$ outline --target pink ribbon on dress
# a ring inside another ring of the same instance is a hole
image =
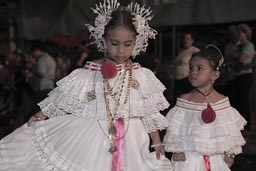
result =
[[[112,154],[112,171],[123,171],[124,169],[124,137],[125,131],[124,120],[121,118],[115,120],[116,134],[114,141],[115,146],[117,147],[117,151]]]
[[[205,155],[203,156],[206,168],[206,171],[211,171],[210,164],[210,157],[207,155]]]

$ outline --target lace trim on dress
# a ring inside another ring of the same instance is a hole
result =
[[[152,94],[147,96],[143,98],[144,106],[145,113],[148,114],[155,113],[160,111],[163,110],[169,106],[169,104],[165,98],[164,97],[162,93],[162,92],[160,93]]]
[[[82,113],[83,111],[84,106],[84,102],[82,102],[78,99],[74,97],[65,95],[59,88],[55,88],[46,99],[42,101],[38,104],[45,115],[46,115],[50,118],[73,113],[73,114],[78,113]]]
[[[210,142],[204,142],[207,140],[201,140],[201,142],[199,138],[189,138],[186,141],[186,147],[183,146],[185,146],[182,142],[182,138],[179,136],[173,136],[175,135],[168,137],[176,140],[171,142],[169,141],[164,140],[165,146],[165,150],[169,152],[180,152],[189,151],[196,152],[209,155],[214,154],[223,153],[229,151],[227,152],[232,152],[232,154],[237,154],[235,155],[242,153],[242,149],[241,146],[245,145],[245,141],[242,137],[236,136],[238,137],[233,137],[227,138],[229,137],[217,138],[215,139]],[[216,144],[212,142],[217,141]]]
[[[164,116],[159,113],[154,113],[156,114],[148,115],[142,118],[143,123],[144,122],[147,132],[149,133],[159,130],[163,130],[167,128],[168,127],[168,123]]]

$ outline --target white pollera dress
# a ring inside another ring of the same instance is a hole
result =
[[[112,164],[112,154],[108,151],[110,143],[108,136],[108,125],[104,95],[103,80],[100,70],[102,65],[92,62],[87,62],[84,68],[74,70],[73,72],[61,80],[57,82],[57,86],[54,90],[50,92],[48,97],[38,104],[44,114],[48,116],[48,120],[35,122],[30,128],[25,124],[4,138],[0,142],[0,171],[106,171],[110,171]],[[163,95],[165,88],[149,69],[143,68],[135,62],[132,67],[132,78],[138,81],[139,85],[138,89],[132,88],[130,90],[128,102],[124,108],[117,111],[115,118],[123,118],[125,123],[124,150],[123,159],[124,171],[171,171],[170,161],[162,155],[161,160],[156,160],[155,154],[149,152],[148,148],[150,143],[148,133],[158,130],[164,129],[168,126],[168,122],[158,111],[165,109],[169,105]],[[118,73],[116,77],[109,80],[111,87],[114,87],[119,78],[119,73],[124,71],[124,65],[117,65]],[[128,71],[124,80],[125,82],[121,96],[122,101],[125,97],[126,88],[127,90]],[[94,89],[96,93],[96,99],[89,101],[86,94]],[[110,102],[111,111],[115,107],[113,98]]]
[[[231,154],[238,154],[242,152],[242,146],[246,143],[241,133],[246,123],[245,119],[239,114],[237,110],[231,107],[228,97],[227,97],[217,102],[210,104],[216,114],[216,119],[211,123],[204,123],[201,117],[202,111],[207,108],[207,103],[198,103],[179,98],[177,100],[176,106],[169,111],[166,117],[169,122],[169,127],[164,138],[165,150],[169,152],[184,152],[186,157],[185,162],[180,161],[178,162],[172,161],[175,171],[206,171],[206,162],[203,156],[205,155],[209,156],[211,171],[230,171],[227,165],[224,161],[224,152]]]

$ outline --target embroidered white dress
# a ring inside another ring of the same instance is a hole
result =
[[[164,138],[165,146],[165,150],[169,152],[184,152],[186,157],[185,162],[176,162],[172,161],[175,171],[206,171],[206,165],[203,156],[208,154],[210,161],[211,171],[230,171],[223,159],[224,157],[224,152],[232,154],[238,154],[242,152],[242,145],[246,144],[241,132],[246,122],[243,117],[239,114],[237,110],[230,106],[229,100],[227,97],[217,102],[210,104],[216,114],[216,118],[214,122],[207,124],[202,121],[201,116],[202,111],[207,108],[207,103],[197,103],[178,98],[176,106],[170,110],[166,117],[169,122],[169,127]]]
[[[25,124],[0,141],[0,171],[19,171],[23,170],[30,171],[111,171],[112,154],[108,152],[110,142],[108,138],[108,125],[104,95],[103,79],[100,71],[101,65],[93,62],[88,62],[84,68],[74,70],[71,74],[59,81],[56,88],[50,92],[48,97],[38,104],[40,105],[42,112],[50,118],[48,120],[35,122],[31,128]],[[138,81],[139,85],[138,89],[131,88],[128,101],[125,107],[117,111],[116,118],[123,118],[125,123],[124,149],[124,171],[152,171],[156,170],[167,171],[171,170],[170,161],[162,155],[161,160],[157,160],[154,153],[149,153],[149,138],[148,133],[158,130],[164,129],[168,126],[168,122],[158,111],[165,109],[169,105],[163,95],[164,87],[151,71],[135,63],[132,70],[132,78]],[[109,80],[111,87],[114,87],[118,80],[120,73],[124,71],[124,65],[117,65],[118,73],[116,77]],[[96,99],[89,101],[86,94],[94,89],[96,93]],[[114,101],[110,99],[110,107],[112,111],[114,107]],[[125,89],[120,96],[122,101],[125,97]],[[129,75],[128,71],[124,80],[127,83]],[[127,89],[127,85],[122,88]]]

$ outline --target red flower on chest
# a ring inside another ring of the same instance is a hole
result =
[[[114,78],[117,74],[117,69],[115,65],[113,63],[109,62],[105,62],[101,67],[101,72],[103,76],[103,78],[108,79]]]

